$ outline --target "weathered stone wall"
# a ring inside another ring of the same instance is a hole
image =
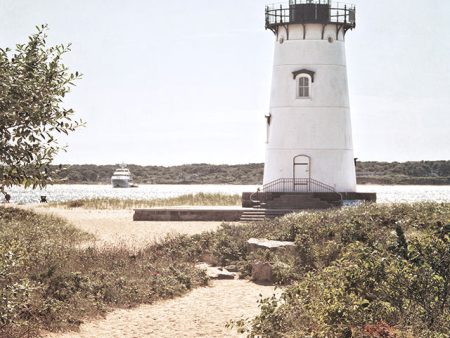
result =
[[[239,221],[243,211],[242,209],[174,209],[135,209],[133,219],[135,221],[230,221]]]

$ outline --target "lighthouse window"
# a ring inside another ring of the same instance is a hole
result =
[[[298,97],[301,98],[306,98],[310,97],[310,78],[306,76],[300,76],[298,82]]]

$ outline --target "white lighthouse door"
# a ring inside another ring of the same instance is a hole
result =
[[[294,157],[293,162],[293,190],[300,192],[310,192],[310,176],[311,178],[310,163],[311,165],[310,157],[306,155],[299,155]]]

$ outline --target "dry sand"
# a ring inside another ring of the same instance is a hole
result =
[[[80,229],[93,234],[96,236],[98,245],[111,245],[124,244],[131,248],[138,248],[157,240],[163,238],[168,234],[173,234],[178,233],[191,235],[205,231],[216,230],[222,222],[133,222],[133,210],[97,210],[33,207],[37,212],[50,213],[65,218]]]
[[[258,285],[245,280],[225,280],[223,281],[213,281],[209,287],[197,288],[185,296],[148,305],[144,305],[128,310],[120,309],[112,311],[103,319],[96,319],[81,325],[79,332],[71,332],[63,334],[48,334],[48,338],[91,337],[125,338],[158,337],[240,337],[234,329],[228,329],[224,326],[228,321],[252,317],[258,313],[257,300],[262,296],[267,298],[275,292],[274,287]],[[132,248],[138,248],[171,233],[193,234],[208,230],[215,230],[220,226],[221,222],[132,222],[133,210],[94,210],[33,207],[38,212],[55,214],[67,219],[78,228],[91,233],[97,237],[99,245],[124,244]]]
[[[261,294],[265,297],[270,297],[274,292],[273,287],[257,285],[247,281],[239,280],[226,280],[222,281],[214,281],[210,287],[198,288],[183,297],[161,302],[151,305],[144,305],[132,310],[116,310],[108,314],[104,320],[96,320],[82,325],[78,333],[53,334],[48,337],[55,338],[93,337],[128,338],[153,337],[169,338],[178,337],[243,337],[234,329],[229,329],[224,326],[231,319],[238,319],[252,317],[258,313],[257,300]]]

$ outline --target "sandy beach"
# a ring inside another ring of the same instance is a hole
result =
[[[257,301],[261,296],[270,297],[276,290],[271,286],[258,285],[245,280],[221,280],[211,282],[210,286],[195,289],[182,297],[158,302],[150,305],[142,305],[133,309],[118,309],[108,313],[105,318],[90,320],[81,325],[79,332],[55,333],[47,334],[48,338],[101,337],[128,337],[132,338],[149,337],[242,337],[233,329],[225,328],[227,321],[245,318],[251,318],[259,312]],[[65,218],[77,227],[96,236],[98,245],[126,245],[131,248],[138,248],[173,233],[193,234],[216,229],[220,226],[221,222],[132,222],[133,210],[93,210],[33,207],[38,213],[49,213]]]
[[[270,297],[274,291],[272,287],[258,285],[242,280],[213,281],[210,287],[198,288],[183,297],[163,301],[150,305],[144,305],[131,310],[116,310],[108,314],[105,319],[92,321],[81,325],[79,332],[71,332],[63,334],[52,334],[46,337],[51,338],[73,338],[77,337],[86,338],[101,337],[122,338],[159,337],[163,338],[184,337],[242,337],[246,335],[239,335],[235,329],[229,329],[224,326],[230,319],[250,318],[258,313],[257,300],[260,294],[266,297]]]
[[[130,248],[140,248],[150,243],[163,238],[167,235],[177,233],[190,235],[207,231],[215,230],[220,226],[221,222],[133,222],[133,210],[99,210],[32,207],[36,212],[53,214],[64,218],[80,229],[95,235],[97,245],[125,245]]]

